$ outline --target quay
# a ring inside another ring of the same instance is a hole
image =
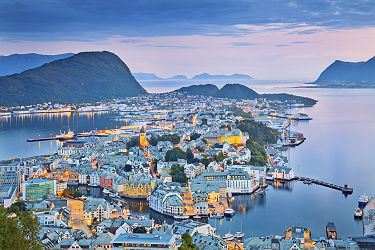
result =
[[[85,134],[80,134],[74,135],[74,136],[70,138],[64,137],[56,137],[58,136],[53,137],[39,138],[31,139],[27,139],[27,142],[36,142],[41,141],[54,140],[58,140],[62,141],[66,140],[70,140],[74,139],[73,140],[78,137],[86,137],[95,136],[87,133],[83,133]]]
[[[347,185],[341,186],[329,183],[315,179],[311,178],[303,177],[298,177],[296,176],[293,180],[304,181],[327,187],[333,189],[339,190],[340,191],[344,194],[352,194],[353,192],[353,188],[348,187]]]

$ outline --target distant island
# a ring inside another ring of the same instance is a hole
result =
[[[196,80],[204,80],[225,79],[234,79],[232,80],[238,79],[236,80],[245,79],[253,79],[251,76],[243,74],[239,74],[225,75],[212,75],[207,73],[204,73],[197,75],[191,78],[193,79]]]
[[[164,79],[160,77],[153,73],[132,73],[132,74],[136,80],[140,81],[143,80],[160,80]]]
[[[61,59],[65,59],[66,58],[75,55],[72,53],[61,54],[55,55],[47,55],[32,53],[27,54],[14,54],[7,56],[0,56],[0,76],[4,76],[22,72],[26,70],[36,68],[41,66],[46,63]]]
[[[176,92],[183,93],[187,95],[199,95],[216,97],[234,99],[249,99],[264,98],[269,100],[282,101],[294,101],[302,104],[305,106],[312,106],[316,104],[317,100],[311,98],[293,95],[284,93],[270,94],[259,94],[250,88],[241,84],[225,84],[220,90],[216,85],[210,84],[203,84],[199,85],[192,85],[187,87],[183,87],[173,91]]]
[[[206,73],[201,73],[203,74],[196,75],[191,78],[191,80],[248,80],[253,79],[251,76],[243,74],[222,75],[213,75]],[[133,73],[133,75],[136,79],[140,81],[147,80],[189,80],[189,78],[184,75],[176,75],[168,78],[164,78],[160,77],[153,73]]]
[[[27,70],[19,74],[0,77],[0,104],[5,106],[24,105],[48,102],[73,103],[98,101],[124,97],[135,96],[148,93],[134,78],[126,64],[116,55],[110,52],[104,51],[102,52],[82,52],[69,57],[51,62],[34,69]]]
[[[311,83],[316,85],[312,87],[319,87],[354,88],[375,88],[375,57],[373,57],[365,62],[346,62],[338,60],[334,62],[323,71],[315,82]]]

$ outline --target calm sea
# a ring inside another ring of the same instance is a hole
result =
[[[362,234],[362,222],[354,220],[353,214],[359,195],[364,194],[375,196],[375,162],[373,158],[375,151],[375,89],[329,89],[295,88],[298,83],[263,81],[240,81],[260,93],[288,93],[311,97],[320,101],[313,107],[300,110],[314,119],[308,122],[297,122],[293,124],[292,129],[304,133],[307,140],[299,146],[291,149],[286,153],[289,157],[289,163],[297,175],[316,178],[340,185],[347,184],[354,188],[354,193],[346,197],[338,191],[315,185],[306,185],[301,182],[290,183],[286,186],[270,186],[264,195],[236,197],[232,205],[237,213],[231,220],[210,220],[210,224],[217,227],[219,234],[232,233],[243,231],[247,236],[283,235],[286,228],[295,225],[301,225],[310,229],[313,237],[325,236],[325,225],[331,221],[335,223],[339,237],[357,236]],[[47,137],[70,129],[77,132],[116,127],[126,124],[112,120],[115,114],[107,113],[88,113],[79,115],[50,115],[28,116],[0,120],[0,159],[6,159],[16,157],[23,157],[54,152],[57,147],[56,142],[26,143],[27,138]],[[195,83],[191,81],[146,81],[141,83],[149,92],[159,92],[168,91]],[[220,86],[227,82],[214,82]],[[149,209],[143,209],[146,214]]]

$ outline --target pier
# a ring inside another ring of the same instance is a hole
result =
[[[353,192],[353,188],[348,187],[347,185],[341,186],[329,183],[315,179],[311,178],[303,177],[297,177],[297,176],[293,179],[296,180],[301,181],[305,181],[311,183],[312,183],[323,186],[333,189],[339,190],[340,191],[344,194],[352,194]]]

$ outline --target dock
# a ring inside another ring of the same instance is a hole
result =
[[[77,138],[78,137],[85,137],[96,136],[94,135],[89,134],[85,133],[81,133],[83,134],[79,134],[73,135],[75,136],[70,138],[66,137],[53,137],[39,138],[31,139],[27,139],[27,142],[36,142],[40,141],[55,140],[63,141],[68,140],[73,140]]]
[[[353,193],[353,188],[348,187],[347,185],[341,186],[333,184],[315,179],[306,177],[297,177],[297,176],[293,179],[296,180],[301,181],[305,181],[319,185],[327,187],[333,189],[341,191],[344,195],[351,194]]]

